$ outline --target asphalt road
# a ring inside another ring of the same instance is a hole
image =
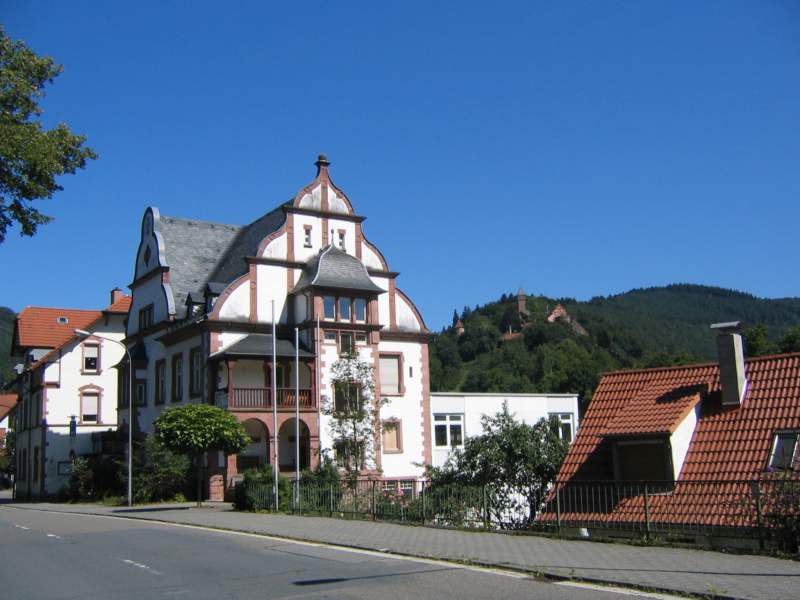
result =
[[[620,599],[624,597],[613,592],[575,588],[513,575],[411,559],[403,559],[247,535],[94,516],[20,510],[0,506],[0,597],[5,600],[106,599],[190,598],[195,599],[348,598],[376,599],[409,598],[438,600],[476,598],[543,598],[559,600]]]

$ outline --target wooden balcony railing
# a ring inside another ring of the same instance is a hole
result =
[[[227,405],[229,409],[240,410],[261,410],[272,409],[272,388],[263,388],[234,388],[232,397],[228,398]],[[277,407],[281,409],[290,408],[295,409],[296,390],[292,388],[276,388]],[[299,393],[299,406],[301,410],[316,408],[315,401],[310,389],[300,388]],[[218,404],[221,396],[228,395],[223,392],[218,395]]]

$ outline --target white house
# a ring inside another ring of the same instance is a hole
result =
[[[25,356],[25,365],[19,377],[19,397],[15,421],[17,464],[15,492],[17,498],[35,498],[56,494],[67,481],[73,460],[78,456],[97,453],[100,432],[116,430],[118,370],[114,368],[124,356],[124,347],[101,338],[108,338],[119,341],[123,339],[130,298],[115,288],[111,293],[110,305],[105,310],[83,310],[37,307],[27,307],[20,312],[15,323],[11,354]],[[76,335],[75,329],[85,330],[94,335],[87,337]]]
[[[253,443],[238,456],[208,456],[210,498],[221,499],[242,469],[277,462],[280,469],[291,473],[295,468],[295,436],[300,436],[300,468],[317,465],[321,451],[338,448],[320,404],[335,401],[330,369],[340,356],[356,354],[374,369],[375,397],[389,399],[380,409],[374,436],[375,455],[363,471],[388,479],[421,476],[423,464],[431,461],[427,328],[415,305],[396,285],[398,273],[390,269],[384,256],[363,234],[364,217],[357,214],[346,194],[331,181],[328,161],[322,154],[316,162],[317,176],[292,198],[244,227],[163,216],[155,206],[145,210],[141,226],[141,239],[136,253],[127,341],[134,361],[138,427],[146,433],[152,432],[153,422],[166,407],[190,403],[213,403],[234,413],[244,425]],[[276,397],[277,423],[273,417],[272,397]],[[295,328],[299,328],[299,348],[294,345]],[[277,339],[272,339],[273,308]],[[273,341],[278,359],[272,364]],[[299,371],[295,364],[296,351],[300,358]],[[299,404],[299,423],[294,417]]]
[[[452,449],[463,447],[464,438],[482,434],[481,418],[486,415],[492,415],[501,411],[504,401],[508,403],[509,410],[517,420],[532,425],[541,420],[555,415],[560,421],[559,436],[571,442],[574,438],[578,428],[578,394],[510,394],[443,392],[431,392],[430,419],[432,423],[432,465],[438,467],[445,463]]]

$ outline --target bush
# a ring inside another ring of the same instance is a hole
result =
[[[113,458],[100,456],[84,456],[76,459],[73,465],[69,481],[59,494],[63,498],[72,502],[101,500],[107,496],[122,495],[122,488],[120,474],[120,466]]]
[[[185,456],[172,452],[152,437],[148,437],[134,454],[133,491],[133,498],[135,503],[159,502],[171,500],[179,494],[183,494],[190,466],[190,460]],[[127,465],[122,465],[121,478],[123,486],[127,487]]]
[[[258,469],[249,469],[244,472],[242,481],[236,484],[234,492],[234,505],[237,510],[253,511],[264,510],[274,510],[274,472],[271,465],[266,465]],[[279,476],[278,491],[279,508],[283,510],[292,506],[292,482],[284,476]]]

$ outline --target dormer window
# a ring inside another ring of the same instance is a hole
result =
[[[63,316],[59,316],[56,320],[58,324],[67,324],[70,322],[69,321],[68,317]]]
[[[154,308],[153,304],[149,304],[138,311],[138,331],[142,331],[152,326],[153,322],[153,312]]]
[[[770,469],[779,470],[797,470],[800,466],[800,444],[797,443],[800,436],[800,432],[796,431],[785,431],[775,433],[769,465]]]

